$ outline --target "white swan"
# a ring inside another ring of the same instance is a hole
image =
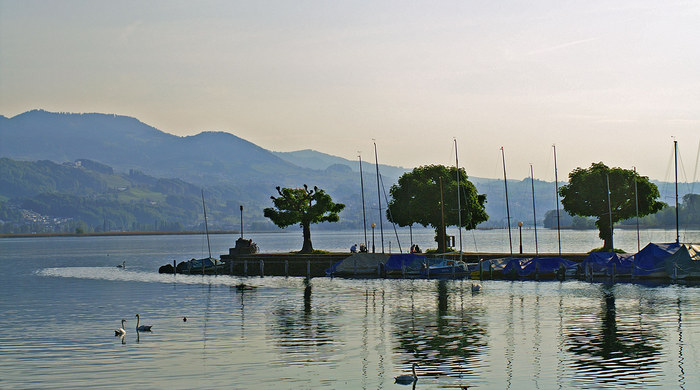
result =
[[[406,375],[400,375],[396,377],[395,378],[395,383],[404,384],[410,384],[417,381],[417,377],[415,369],[418,365],[414,362],[412,365],[412,375],[404,374]]]
[[[125,325],[126,320],[122,318],[121,323],[121,328],[116,329],[115,332],[115,336],[123,336],[126,334]]]
[[[136,314],[137,321],[137,325],[136,328],[137,332],[150,332],[152,327],[152,325],[139,325],[140,323],[140,315],[138,314]]]

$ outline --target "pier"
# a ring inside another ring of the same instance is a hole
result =
[[[231,252],[220,257],[223,264],[222,270],[224,274],[239,276],[291,276],[314,277],[326,276],[326,270],[339,261],[352,255],[347,252],[339,252],[319,254],[277,253],[235,254]],[[499,253],[462,253],[462,260],[468,263],[476,263],[482,260],[511,257],[509,254]],[[588,255],[584,253],[562,253],[561,257],[577,262],[581,262]],[[435,255],[426,254],[427,257],[438,257],[452,259],[459,259],[460,255],[455,253]],[[527,258],[535,257],[535,253],[513,254],[513,258]],[[559,257],[559,254],[540,253],[538,257]]]

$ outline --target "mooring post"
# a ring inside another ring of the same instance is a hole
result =
[[[174,271],[173,274],[175,275],[177,272],[176,264],[176,260],[173,260],[173,267]]]
[[[479,279],[482,280],[483,280],[483,259],[480,259],[479,262]]]
[[[285,277],[288,277],[289,275],[289,271],[288,273],[289,268],[288,259],[285,259],[284,261]]]
[[[311,272],[310,259],[307,259],[307,278],[310,279],[311,277]]]
[[[590,282],[592,279],[592,267],[591,263],[587,263],[585,269],[585,274],[586,280]]]
[[[677,267],[677,262],[674,262],[673,265],[673,281],[674,283],[677,282],[677,278],[678,278],[677,274],[677,270],[678,266]]]
[[[260,265],[259,263],[260,269],[260,276],[261,278],[264,277],[264,260],[260,259]]]

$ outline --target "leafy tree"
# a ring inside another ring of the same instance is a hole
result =
[[[344,209],[346,205],[339,203],[334,203],[329,195],[325,193],[322,189],[315,187],[310,191],[305,183],[303,188],[284,188],[276,187],[279,197],[271,196],[275,208],[264,208],[264,216],[268,218],[279,227],[282,228],[298,223],[303,230],[303,245],[300,253],[309,253],[313,252],[313,248],[310,235],[310,224],[324,222],[337,222],[339,219],[338,213]]]
[[[610,221],[613,223],[636,216],[635,193],[635,177],[637,185],[637,195],[639,215],[643,216],[655,213],[663,208],[665,204],[657,200],[659,196],[658,188],[646,176],[641,176],[633,171],[620,168],[610,168],[601,162],[599,162],[586,169],[582,168],[577,168],[569,174],[569,184],[560,187],[559,193],[562,197],[562,205],[567,212],[573,215],[596,217],[595,225],[599,230],[599,237],[604,240],[603,249],[612,250],[612,235]],[[608,204],[608,179],[610,191],[610,204]],[[610,215],[609,210],[613,211],[611,219]]]
[[[440,165],[429,165],[416,168],[400,177],[397,184],[391,187],[390,192],[392,199],[389,203],[387,211],[387,218],[400,226],[407,226],[418,223],[425,227],[429,225],[435,228],[438,247],[438,252],[446,252],[446,231],[442,228],[443,210],[445,226],[458,226],[459,220],[457,193],[457,168]],[[485,209],[486,195],[478,194],[475,186],[469,181],[464,169],[459,169],[459,182],[461,217],[461,226],[467,229],[473,229],[480,223],[488,219]],[[442,203],[440,184],[442,180]]]

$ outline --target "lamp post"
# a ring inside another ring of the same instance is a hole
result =
[[[523,223],[524,222],[520,221],[518,223],[520,241],[519,250],[520,254],[524,253],[523,252],[522,241],[522,229]]]
[[[374,223],[371,224],[372,232],[372,253],[375,253],[375,239],[374,230],[376,226],[376,224]]]
[[[240,209],[241,219],[240,217],[241,225],[240,231],[241,237],[242,240],[244,236],[243,233],[243,205],[240,205]]]

